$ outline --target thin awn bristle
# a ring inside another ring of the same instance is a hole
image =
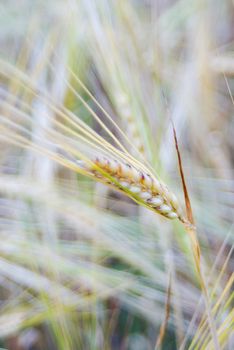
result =
[[[109,160],[103,157],[98,157],[92,162],[78,161],[79,166],[96,178],[101,180],[108,184],[113,186],[126,193],[138,201],[141,202],[148,207],[167,218],[172,219],[178,218],[182,221],[184,220],[181,214],[176,196],[168,190],[167,186],[150,175],[142,172],[131,165],[113,159]]]

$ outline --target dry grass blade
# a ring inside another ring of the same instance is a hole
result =
[[[191,204],[187,188],[185,180],[185,178],[182,165],[182,161],[180,153],[179,148],[177,137],[175,127],[172,120],[173,132],[173,134],[175,143],[176,151],[178,159],[179,169],[182,183],[185,201],[187,217],[190,224],[193,225],[194,225],[194,221]]]
[[[156,350],[160,347],[163,341],[165,335],[166,329],[170,315],[170,309],[171,291],[171,273],[169,276],[169,281],[167,291],[167,298],[165,306],[165,317],[163,322],[160,328],[159,335],[156,342],[155,349]]]

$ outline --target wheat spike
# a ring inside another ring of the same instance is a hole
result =
[[[89,163],[82,160],[78,161],[79,166],[85,170],[96,179],[98,179],[126,193],[136,200],[142,203],[146,206],[167,218],[172,219],[179,218],[183,223],[184,220],[175,195],[171,193],[165,184],[155,178],[151,175],[144,172],[131,165],[115,159],[108,159],[102,156],[103,157],[96,157],[93,161]]]
[[[40,152],[48,155],[62,164],[82,173],[91,176],[95,179],[105,183],[123,192],[137,202],[158,213],[168,218],[173,219],[177,218],[182,222],[186,222],[182,214],[175,196],[160,179],[159,181],[146,166],[130,155],[118,140],[86,103],[81,97],[82,102],[95,119],[121,149],[116,148],[77,118],[75,118],[71,112],[65,109],[65,112],[52,104],[47,96],[38,96],[36,92],[23,81],[22,86],[39,98],[55,112],[59,115],[62,121],[53,118],[53,122],[48,131],[48,138],[63,150],[65,154],[69,154],[68,160],[56,152],[48,151],[47,146],[40,147],[30,139],[30,130],[18,124],[18,121],[12,121],[2,117],[3,124],[1,128],[4,132],[9,142],[15,142],[24,147],[31,147]],[[26,121],[31,121],[30,116],[21,113],[20,117]],[[82,159],[77,161],[74,168],[74,157]],[[15,108],[13,113],[20,114]],[[97,152],[98,158],[92,155]],[[110,116],[107,114],[108,120],[112,120]],[[7,103],[4,108],[9,108]]]

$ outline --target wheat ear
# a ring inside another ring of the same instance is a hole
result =
[[[97,157],[91,162],[87,162],[83,160],[78,161],[79,166],[85,170],[96,179],[108,184],[126,193],[131,197],[144,205],[169,219],[174,219],[178,218],[184,223],[184,219],[181,213],[176,196],[170,192],[165,184],[155,178],[151,175],[144,172],[131,165],[115,159],[108,159],[102,156],[103,157]]]

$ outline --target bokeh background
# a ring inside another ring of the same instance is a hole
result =
[[[40,154],[31,147],[22,147],[14,135],[25,134],[37,145],[52,150],[57,148],[58,139],[47,139],[53,120],[60,119],[54,107],[68,110],[110,142],[109,136],[92,115],[93,110],[126,148],[136,157],[143,156],[176,194],[183,206],[183,192],[180,179],[171,123],[171,118],[175,125],[186,178],[201,245],[204,270],[222,349],[233,349],[233,285],[234,143],[234,99],[234,5],[232,0],[97,0],[2,0],[0,4],[0,110],[0,325],[1,348],[11,350],[99,349],[142,350],[153,349],[164,319],[169,279],[171,283],[170,313],[161,349],[212,349],[208,324],[201,328],[200,322],[204,316],[204,304],[194,265],[189,238],[179,223],[168,221],[140,207],[122,195],[77,173],[49,158],[45,151]],[[92,95],[133,143],[133,148],[106,117],[104,111],[97,106]],[[24,86],[33,86],[36,92],[33,96]],[[42,99],[41,95],[49,97],[49,104]]]

